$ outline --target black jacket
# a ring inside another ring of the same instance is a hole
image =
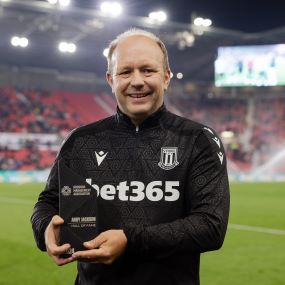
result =
[[[117,114],[102,120],[79,128],[73,131],[62,146],[56,160],[63,158],[69,167],[89,181],[95,182],[101,188],[105,185],[112,185],[113,192],[107,196],[98,196],[98,228],[100,232],[110,229],[123,229],[128,239],[127,248],[123,256],[112,265],[97,264],[78,262],[78,273],[76,284],[176,284],[199,284],[199,273],[200,253],[221,248],[225,236],[229,211],[229,189],[224,150],[220,140],[213,130],[202,125],[170,113],[163,107],[145,121],[137,129],[128,117],[118,110]],[[33,212],[31,220],[37,245],[41,250],[45,250],[44,231],[53,215],[58,214],[58,178],[57,163],[54,163],[44,191],[40,195]],[[99,162],[95,152],[104,154],[104,159]],[[116,186],[121,185],[128,188],[123,193]]]

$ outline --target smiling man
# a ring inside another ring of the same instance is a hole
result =
[[[127,33],[122,36],[110,46],[110,52],[108,58],[109,62],[107,75],[107,79],[118,102],[118,106],[123,113],[130,117],[134,124],[138,125],[162,106],[164,93],[168,86],[170,79],[170,70],[166,53],[161,48],[165,49],[164,45],[159,45],[155,39],[138,34],[131,37],[130,38]]]
[[[170,74],[167,51],[162,41],[153,34],[143,30],[133,29],[118,36],[109,46],[107,80],[116,98],[118,106],[116,114],[108,118],[79,128],[72,132],[62,147],[55,161],[60,160],[81,177],[97,192],[97,223],[98,235],[92,239],[83,243],[85,250],[75,252],[69,257],[62,256],[71,249],[69,244],[59,244],[58,237],[63,220],[59,215],[59,189],[58,164],[54,163],[48,181],[35,206],[31,220],[37,245],[42,250],[46,250],[56,264],[63,265],[74,261],[78,261],[78,273],[75,284],[118,284],[199,285],[199,275],[200,253],[219,249],[223,243],[227,227],[229,208],[229,189],[224,150],[220,140],[211,128],[170,113],[164,105],[164,94],[169,84]]]

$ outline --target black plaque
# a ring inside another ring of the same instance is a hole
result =
[[[64,255],[66,256],[70,255],[76,251],[87,249],[83,246],[83,242],[88,241],[96,237],[97,233],[97,228],[96,224],[97,220],[97,192],[79,175],[66,165],[63,159],[58,161],[59,181],[59,215],[64,219],[64,223],[60,229],[60,245],[67,243],[71,245],[70,250]]]

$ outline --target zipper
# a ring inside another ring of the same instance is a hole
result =
[[[135,130],[137,134],[139,131],[139,126],[136,126]]]

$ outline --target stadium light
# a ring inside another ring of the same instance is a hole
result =
[[[166,13],[165,12],[160,10],[161,11],[154,11],[149,13],[149,17],[150,19],[155,21],[162,22],[166,21],[167,17]]]
[[[75,44],[74,43],[70,43],[68,49],[68,50],[70,53],[74,53],[75,52],[77,48]]]
[[[177,78],[178,79],[182,79],[183,77],[183,73],[179,72],[179,74],[178,72],[176,76]]]
[[[47,0],[47,2],[51,4],[52,5],[53,5],[57,4],[58,0]]]
[[[75,44],[73,43],[64,42],[60,42],[58,46],[59,51],[63,53],[73,53],[75,52],[77,48]]]
[[[13,36],[10,41],[11,44],[16,47],[26,48],[28,46],[29,42],[29,40],[25,37],[23,37]]]
[[[109,50],[110,49],[106,48],[103,50],[103,54],[106,58],[108,56]]]
[[[70,0],[59,0],[59,5],[62,7],[66,7],[70,5]]]
[[[197,26],[208,27],[212,25],[212,21],[211,20],[207,18],[208,19],[205,19],[201,17],[196,17],[198,18],[195,18],[193,22],[195,26]]]
[[[120,3],[116,2],[103,2],[100,7],[101,11],[105,14],[112,17],[115,17],[119,16],[122,12],[122,7]]]
[[[209,19],[204,19],[204,26],[207,27],[211,26],[212,25],[212,21]]]
[[[50,3],[52,5],[57,5],[57,4],[62,7],[66,7],[69,6],[71,1],[69,0],[47,0],[49,4]]]

